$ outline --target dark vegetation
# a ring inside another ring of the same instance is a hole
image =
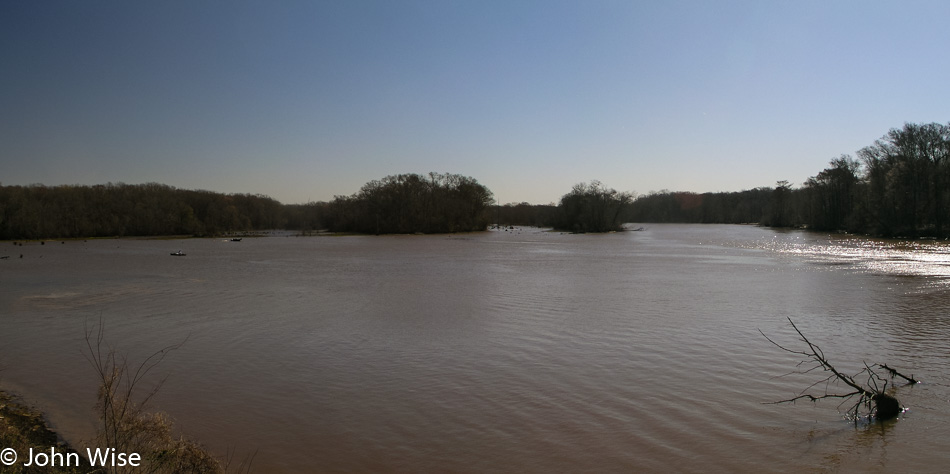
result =
[[[774,188],[762,188],[736,193],[707,193],[703,194],[662,192],[641,197],[633,205],[628,220],[638,222],[752,223],[781,227],[793,226],[825,231],[842,231],[891,237],[948,237],[948,222],[950,207],[950,124],[907,124],[900,128],[893,129],[873,144],[857,151],[857,159],[845,154],[831,160],[828,167],[809,179],[799,188],[794,188],[786,181],[779,181]]]
[[[562,196],[558,204],[534,205],[525,202],[493,206],[492,217],[495,223],[502,226],[517,225],[524,225],[542,227],[551,227],[558,230],[580,233],[595,232],[608,232],[621,230],[622,222],[629,222],[630,208],[634,198],[633,194],[604,187],[598,180],[587,183],[580,183],[575,185],[570,192]]]
[[[206,191],[181,190],[165,185],[150,183],[141,185],[113,184],[90,186],[0,186],[0,239],[25,239],[164,235],[184,235],[207,236],[230,232],[282,228],[292,217],[299,220],[297,209],[288,209],[269,197],[237,194],[228,195]]]
[[[622,213],[633,199],[633,195],[625,192],[618,192],[613,189],[605,188],[599,181],[594,181],[589,184],[583,183],[575,185],[571,191],[562,197],[550,223],[555,229],[571,231],[576,233],[597,232],[607,232],[621,230]]]
[[[758,188],[739,192],[698,193],[660,191],[641,196],[632,204],[627,220],[631,222],[676,223],[724,223],[737,224],[756,223],[771,224],[763,221],[769,214],[773,192],[772,188]],[[786,187],[785,192],[791,192]]]
[[[492,192],[472,178],[453,174],[430,173],[426,176],[407,174],[392,176],[368,183],[353,196],[338,196],[331,202],[285,205],[263,195],[229,194],[179,189],[155,183],[137,185],[113,184],[90,186],[0,186],[0,240],[23,239],[176,235],[206,236],[277,229],[292,229],[306,233],[326,229],[337,232],[382,233],[434,233],[484,230],[489,225]]]
[[[702,193],[659,191],[638,197],[603,187],[599,182],[577,185],[556,204],[534,205],[526,203],[494,205],[491,191],[472,178],[451,174],[402,174],[371,181],[351,196],[337,196],[331,201],[286,206],[266,196],[183,190],[155,183],[139,185],[113,184],[90,186],[0,186],[0,239],[24,239],[164,235],[208,235],[276,229],[370,233],[435,233],[483,230],[491,222],[503,225],[534,225],[576,232],[599,232],[617,230],[621,222],[736,223],[858,233],[892,237],[950,237],[950,124],[904,124],[857,152],[857,158],[845,154],[831,160],[828,167],[797,187],[784,180],[774,186],[736,192]]]
[[[888,237],[950,237],[950,124],[907,124],[900,128],[893,129],[872,144],[857,151],[857,158],[845,154],[830,160],[829,166],[797,187],[786,181],[778,181],[774,187],[763,187],[737,192],[700,193],[661,191],[639,196],[620,215],[620,222],[758,224],[777,227],[800,227],[823,231],[839,231]],[[532,206],[524,204],[497,207],[495,211],[500,224],[557,226],[559,217],[552,206]]]
[[[493,200],[492,192],[472,178],[454,174],[430,173],[426,176],[415,174],[405,174],[390,176],[367,183],[353,196],[338,196],[326,206],[324,221],[326,229],[335,232],[352,232],[378,234],[407,233],[441,233],[486,230],[490,217],[489,211]]]
[[[525,202],[520,203],[512,203],[501,205],[496,205],[491,208],[492,219],[495,224],[506,226],[515,225],[542,227],[552,227],[557,211],[557,204],[535,205]]]
[[[842,400],[842,404],[850,400],[855,400],[847,412],[847,417],[857,422],[863,418],[878,421],[885,421],[897,417],[903,410],[898,400],[888,392],[888,380],[878,374],[873,367],[883,369],[889,373],[891,378],[900,377],[909,385],[920,383],[912,377],[907,377],[885,364],[877,364],[873,366],[864,363],[864,369],[852,376],[841,372],[832,365],[819,346],[809,341],[789,317],[789,322],[798,335],[805,348],[800,350],[786,348],[762,333],[769,342],[782,350],[803,357],[798,364],[799,370],[791,373],[806,374],[814,372],[823,372],[829,374],[806,387],[798,396],[773,403],[790,403],[805,399],[814,402],[825,399],[834,398]],[[830,387],[840,385],[846,386],[843,392],[832,391]],[[860,377],[867,381],[863,384],[855,379]],[[817,393],[811,392],[817,387],[823,387]]]

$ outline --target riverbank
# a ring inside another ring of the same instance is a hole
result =
[[[0,390],[0,448],[4,449],[0,458],[4,466],[4,472],[13,473],[90,473],[96,471],[82,455],[73,458],[78,460],[78,466],[58,466],[54,467],[22,466],[29,462],[27,456],[31,449],[35,452],[49,452],[53,450],[64,455],[77,452],[61,439],[50,427],[43,413],[25,404],[22,399],[13,394]],[[20,459],[11,456],[15,452]]]
[[[144,412],[121,397],[113,397],[106,405],[114,408],[116,413],[109,418],[111,423],[104,438],[98,438],[99,446],[77,450],[52,430],[44,413],[28,405],[17,395],[0,390],[0,472],[14,474],[39,474],[54,473],[79,474],[103,472],[103,468],[136,468],[140,466],[153,473],[177,473],[216,474],[227,472],[229,458],[224,465],[201,445],[173,432],[172,423],[164,413]],[[253,456],[241,460],[235,472],[249,472]],[[102,452],[114,452],[114,455],[100,456]]]

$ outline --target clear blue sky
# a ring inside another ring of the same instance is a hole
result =
[[[578,182],[596,179],[619,190],[739,191],[787,180],[797,185],[822,170],[832,157],[853,152],[906,122],[950,121],[950,1],[595,1],[442,0],[228,1],[6,1],[0,2],[0,184],[162,183],[181,188],[268,195],[286,203],[326,200],[356,192],[367,181],[398,173],[450,172],[471,176],[494,191],[499,202],[552,203]]]

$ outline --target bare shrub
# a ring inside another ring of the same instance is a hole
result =
[[[166,347],[153,353],[138,365],[132,364],[113,349],[105,347],[103,325],[101,320],[96,331],[87,327],[85,336],[87,347],[86,357],[95,370],[99,385],[96,408],[99,421],[97,432],[93,444],[101,448],[114,448],[116,453],[138,453],[141,457],[141,466],[104,466],[103,472],[116,473],[221,473],[225,471],[217,460],[198,443],[173,434],[173,424],[166,414],[158,412],[149,412],[146,408],[149,401],[158,393],[164,379],[146,391],[142,389],[143,380],[172,351],[182,346],[184,342]]]

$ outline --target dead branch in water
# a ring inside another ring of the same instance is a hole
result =
[[[804,357],[798,366],[811,365],[807,368],[798,370],[791,373],[805,374],[821,369],[822,372],[830,372],[828,376],[808,386],[798,396],[771,403],[788,403],[803,399],[807,399],[813,402],[828,398],[841,398],[843,403],[857,396],[857,400],[848,411],[848,416],[856,421],[860,418],[862,406],[869,417],[881,421],[897,417],[902,410],[899,400],[886,393],[888,381],[878,375],[866,362],[863,369],[853,376],[842,373],[833,366],[820,348],[809,340],[799,329],[790,318],[787,319],[799,336],[799,340],[805,344],[806,349],[796,350],[782,346],[760,331],[759,332],[771,343],[782,350]],[[918,382],[912,377],[908,377],[885,365],[877,365],[888,371],[892,377],[900,376],[912,384]],[[850,391],[843,393],[830,392],[828,387],[838,381],[849,387]],[[807,392],[813,388],[825,384],[825,392],[818,395]],[[868,377],[864,385],[854,379],[863,376]]]
[[[896,376],[904,379],[910,384],[916,384],[921,382],[917,380],[913,377],[913,374],[909,377],[902,374],[896,370],[890,367],[885,364],[879,364],[879,368],[880,367],[886,370],[890,373],[892,378]]]

